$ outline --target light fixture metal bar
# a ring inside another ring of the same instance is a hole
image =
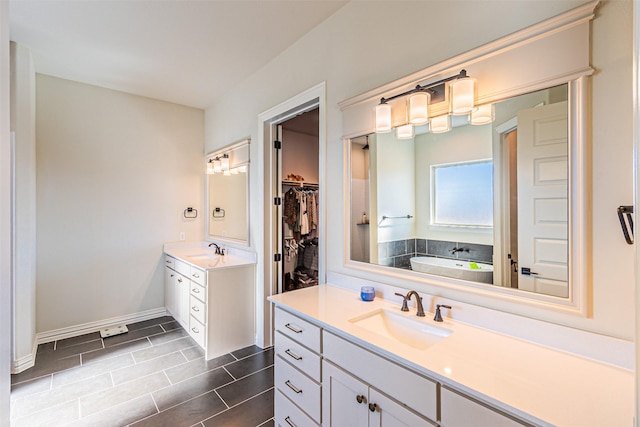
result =
[[[382,97],[379,103],[383,104],[398,98],[419,92],[433,91],[433,87],[434,88],[438,86],[443,85],[448,82],[456,79],[468,77],[465,68],[456,75],[446,78],[437,81],[429,84],[423,85],[418,85],[414,88],[405,92],[389,97]]]

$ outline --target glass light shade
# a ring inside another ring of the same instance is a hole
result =
[[[443,115],[441,116],[435,117],[430,120],[430,131],[435,134],[439,133],[443,133],[447,132],[451,130],[451,117],[448,115]]]
[[[239,172],[238,168],[232,168],[230,171],[232,175],[238,174]]]
[[[224,170],[223,173],[224,176],[231,176],[231,171],[229,170]]]
[[[428,122],[428,106],[430,99],[430,94],[423,92],[419,92],[412,95],[409,99],[409,121],[411,124],[418,125],[424,124]]]
[[[224,171],[228,171],[230,166],[230,163],[228,154],[225,154],[221,159],[221,169]]]
[[[471,112],[470,121],[471,125],[482,125],[486,124],[491,123],[495,120],[495,115],[494,104],[486,104],[476,108]]]
[[[245,165],[238,167],[238,171],[241,173],[246,173],[247,171],[247,166]]]
[[[207,162],[207,165],[206,174],[214,174],[213,163],[211,160]]]
[[[221,161],[217,158],[213,160],[213,173],[221,173],[222,171],[221,165]]]
[[[376,116],[376,133],[386,133],[392,131],[391,116],[391,105],[384,103],[377,105],[375,110]]]
[[[399,139],[409,139],[414,137],[414,128],[412,124],[408,124],[406,125],[400,126],[396,128],[396,138]]]
[[[472,78],[466,77],[468,78],[460,78],[451,83],[452,99],[452,113],[456,115],[468,114],[473,110],[475,99],[475,80]]]

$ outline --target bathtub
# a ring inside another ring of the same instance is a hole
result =
[[[412,257],[410,260],[412,270],[425,273],[471,281],[493,284],[493,265],[481,263],[476,263],[479,269],[471,269],[469,261],[421,256],[418,257]]]

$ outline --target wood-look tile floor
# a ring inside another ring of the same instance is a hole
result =
[[[273,368],[273,348],[264,349],[254,346],[241,349],[208,361],[204,360],[204,352],[171,316],[128,325],[129,333],[102,339],[98,332],[40,345],[38,349],[35,366],[12,377],[11,410],[11,427],[62,426],[132,426],[205,427],[222,426],[245,427],[274,427],[273,414],[274,391]]]

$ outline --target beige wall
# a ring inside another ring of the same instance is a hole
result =
[[[585,1],[548,2],[544,1],[434,1],[430,2],[351,2],[210,107],[206,113],[206,144],[208,151],[227,141],[234,141],[249,133],[257,140],[258,130],[255,118],[260,113],[321,82],[326,80],[327,102],[326,196],[327,236],[327,264],[329,271],[358,276],[358,272],[344,267],[343,186],[343,159],[341,117],[338,102],[427,67],[575,7]],[[633,247],[626,245],[621,235],[615,214],[616,206],[633,201],[632,128],[631,97],[632,89],[632,2],[614,0],[601,3],[592,24],[593,38],[592,64],[597,70],[591,79],[593,148],[592,211],[593,228],[591,257],[593,266],[593,298],[592,317],[586,318],[547,312],[543,315],[547,321],[631,340],[634,333]],[[252,212],[251,230],[263,230],[262,213]],[[251,183],[252,195],[259,194],[263,188],[260,174]],[[251,242],[261,260],[262,240]],[[252,148],[252,158],[259,158],[261,148],[256,143]],[[461,296],[468,302],[478,301],[474,296]],[[530,311],[527,316],[539,315]],[[518,306],[509,306],[514,312]]]
[[[162,250],[164,242],[179,240],[179,232],[186,232],[186,240],[201,240],[203,233],[203,220],[182,220],[182,213],[189,205],[204,213],[203,126],[204,111],[42,75],[37,75],[37,278],[37,329],[39,333],[164,307]]]

